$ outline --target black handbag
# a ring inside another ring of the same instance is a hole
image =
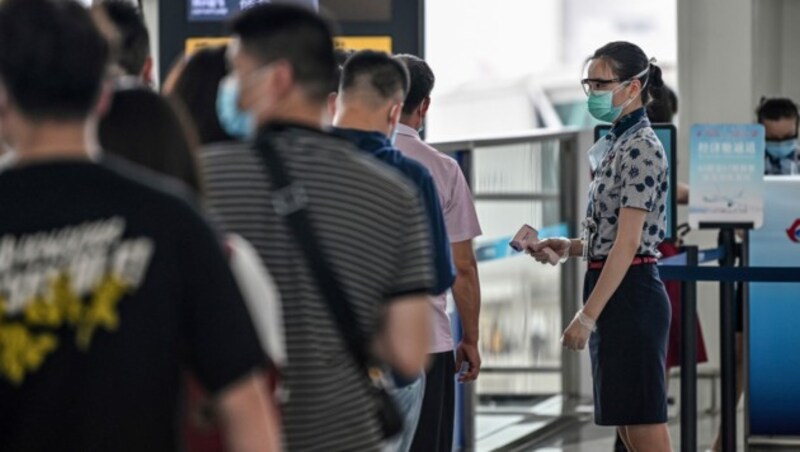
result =
[[[255,145],[272,180],[272,207],[278,215],[284,218],[295,239],[302,250],[337,326],[362,374],[368,381],[377,410],[376,415],[384,437],[388,439],[400,433],[403,428],[403,418],[386,389],[380,383],[380,378],[373,378],[373,374],[380,373],[370,368],[370,354],[365,347],[368,343],[357,324],[355,316],[342,288],[327,261],[324,251],[319,245],[306,210],[307,204],[307,196],[302,186],[292,182],[282,158],[266,139],[260,137]]]

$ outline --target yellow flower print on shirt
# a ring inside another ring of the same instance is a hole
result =
[[[56,350],[59,340],[54,332],[65,325],[76,329],[75,338],[77,346],[83,351],[88,351],[94,334],[99,327],[112,332],[119,328],[118,303],[131,287],[114,275],[106,274],[96,286],[88,301],[84,303],[74,292],[69,277],[63,274],[51,279],[45,295],[34,297],[26,306],[22,313],[22,321],[9,319],[5,309],[6,303],[0,299],[0,374],[16,385],[22,384],[27,373],[38,370],[48,355]]]

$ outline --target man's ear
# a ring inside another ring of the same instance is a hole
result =
[[[338,92],[337,91],[329,92],[327,104],[328,112],[331,118],[335,117],[336,111],[336,104],[338,96]]]
[[[154,85],[153,68],[154,64],[152,56],[148,56],[145,61],[144,65],[140,74],[140,78],[142,82],[147,86],[151,87]]]
[[[393,127],[398,124],[402,115],[403,109],[403,102],[393,104],[390,108],[389,113],[389,119],[390,123]]]
[[[428,113],[428,111],[430,107],[431,102],[431,98],[429,96],[424,99],[423,100],[420,106],[420,116],[422,120],[424,120]]]
[[[10,106],[10,102],[8,93],[4,87],[0,84],[0,118],[4,118],[8,116]]]
[[[101,118],[107,114],[111,107],[111,104],[113,100],[114,91],[111,82],[104,82],[101,86],[100,93],[96,102],[94,109],[94,114],[99,118]]]
[[[280,99],[288,95],[291,91],[295,84],[294,74],[292,66],[285,61],[280,61],[274,64],[274,68],[268,76],[270,89],[276,99]]]

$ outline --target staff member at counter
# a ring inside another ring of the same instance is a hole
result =
[[[583,239],[550,238],[531,246],[529,253],[539,262],[548,262],[548,255],[543,251],[547,246],[564,258],[583,256],[589,261],[584,290],[584,305],[564,332],[561,343],[570,350],[583,350],[589,341],[594,383],[595,422],[599,425],[616,426],[629,450],[671,451],[667,423],[667,401],[665,377],[665,363],[670,317],[670,305],[656,266],[657,246],[665,237],[668,166],[664,150],[650,124],[644,108],[651,99],[651,92],[663,86],[661,71],[638,46],[625,42],[612,42],[597,50],[589,60],[588,77],[581,82],[588,97],[589,112],[597,119],[613,123],[613,129],[589,150],[590,163],[595,176],[589,188],[589,201]]]
[[[797,105],[789,98],[762,98],[756,113],[758,122],[765,127],[766,142],[765,151],[765,175],[787,175],[798,174],[798,127],[800,123],[800,116]]]

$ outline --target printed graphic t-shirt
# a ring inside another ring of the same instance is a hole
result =
[[[265,358],[216,236],[191,205],[162,181],[119,162],[95,163],[63,160],[8,169],[0,173],[0,406],[0,450],[162,451],[179,449],[177,416],[184,369],[194,372],[209,391],[217,392],[261,365]]]

